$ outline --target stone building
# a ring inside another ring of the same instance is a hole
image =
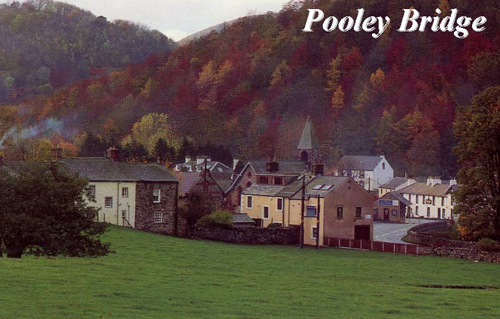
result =
[[[184,224],[177,214],[178,181],[166,167],[157,164],[127,163],[117,161],[118,156],[116,148],[109,149],[106,153],[106,157],[98,158],[62,158],[62,149],[56,148],[51,151],[54,162],[58,163],[61,170],[84,177],[88,180],[86,195],[89,206],[99,208],[97,220],[119,226],[129,227],[146,231],[173,235],[178,234],[180,229]],[[3,165],[14,170],[20,169],[28,163],[18,162],[10,162],[4,161]]]

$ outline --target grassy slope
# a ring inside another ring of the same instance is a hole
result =
[[[468,290],[423,288],[411,286],[417,284],[469,285],[500,286],[500,265],[469,262],[447,258],[400,256],[371,252],[361,252],[326,249],[318,251],[311,249],[300,250],[294,247],[261,247],[229,245],[221,243],[185,240],[140,232],[128,229],[112,228],[107,236],[117,253],[100,259],[41,258],[27,257],[20,260],[0,259],[0,318],[126,318],[157,318],[170,317],[193,318],[253,318],[274,317],[278,318],[381,317],[500,317],[500,290]]]

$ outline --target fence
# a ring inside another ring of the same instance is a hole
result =
[[[324,237],[324,245],[332,247],[355,249],[377,251],[397,254],[418,255],[428,254],[428,249],[417,245],[408,244],[404,244],[384,242],[374,241],[358,240],[341,238],[329,237]]]

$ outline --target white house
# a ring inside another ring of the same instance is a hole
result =
[[[401,194],[409,201],[412,203],[407,212],[408,217],[421,218],[444,219],[452,219],[453,217],[454,203],[453,192],[458,189],[455,179],[444,183],[440,178],[429,177],[426,183],[415,183],[398,191]]]
[[[198,156],[195,160],[190,156],[185,156],[185,162],[180,164],[175,165],[174,170],[178,172],[184,171],[185,172],[203,172],[205,168],[205,164],[208,170],[212,172],[225,173],[232,173],[232,169],[226,165],[220,162],[216,161],[212,161],[210,157],[204,156]]]
[[[392,192],[396,192],[417,182],[415,179],[408,178],[404,177],[395,177],[388,182],[380,186],[379,187],[379,192],[378,196],[380,197],[384,196],[384,195]]]
[[[347,176],[352,178],[367,190],[371,191],[376,190],[382,185],[388,182],[394,178],[394,170],[384,156],[344,156],[339,163],[336,171],[336,175],[341,176]]]

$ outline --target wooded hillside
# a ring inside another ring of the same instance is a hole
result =
[[[132,63],[142,62],[152,53],[167,53],[174,45],[173,41],[157,31],[150,31],[146,27],[123,21],[108,22],[105,17],[97,17],[89,12],[68,4],[44,0],[33,0],[24,2],[12,2],[0,5],[0,104],[10,103],[36,95],[52,93],[55,89],[80,79],[106,74],[108,68],[120,68]]]
[[[280,13],[245,18],[216,33],[176,49],[167,56],[153,56],[145,62],[97,79],[78,82],[46,99],[33,99],[22,106],[28,117],[38,119],[57,118],[64,124],[66,141],[72,143],[87,129],[107,140],[122,140],[128,136],[133,124],[147,113],[167,113],[170,129],[167,144],[178,149],[183,137],[187,136],[196,144],[221,144],[229,148],[235,157],[245,158],[267,157],[272,150],[281,158],[293,158],[306,116],[311,115],[319,137],[322,152],[330,162],[344,154],[365,155],[385,153],[399,174],[406,172],[415,176],[435,174],[444,177],[456,175],[457,165],[451,148],[455,145],[452,130],[456,107],[470,105],[472,96],[486,87],[500,83],[499,25],[500,15],[499,5],[496,1],[436,0],[414,1],[342,0],[290,2]],[[475,17],[485,14],[488,19],[486,30],[461,40],[448,33],[419,32],[403,34],[395,30],[402,16],[402,9],[413,6],[423,15],[433,15],[438,6],[446,16],[451,8],[458,8],[460,15]],[[357,8],[365,8],[367,15],[391,17],[393,27],[377,40],[368,33],[327,33],[319,29],[311,34],[301,32],[307,17],[307,8],[320,7],[327,16],[355,15]]]

